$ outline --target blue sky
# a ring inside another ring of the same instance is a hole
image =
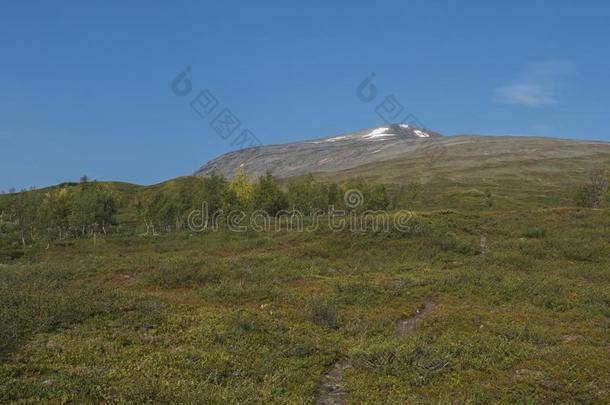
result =
[[[380,1],[370,2],[340,1],[225,1],[175,2],[111,1],[13,2],[2,5],[0,20],[0,190],[45,185],[77,179],[85,173],[91,178],[149,184],[190,173],[215,156],[236,148],[235,137],[246,128],[265,145],[342,133],[383,124],[375,108],[391,96],[428,128],[446,134],[522,134],[610,140],[610,51],[610,3],[603,1],[519,1],[505,2],[473,1]],[[210,125],[216,114],[227,108],[242,125],[224,140]],[[189,104],[204,90],[214,97],[216,109],[200,117]],[[188,66],[191,91],[182,97],[172,92],[172,80]],[[372,73],[377,98],[367,103],[357,97],[357,86]]]

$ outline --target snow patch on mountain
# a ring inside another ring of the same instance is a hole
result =
[[[385,132],[389,130],[389,128],[387,127],[381,127],[376,129],[375,129],[369,133],[362,136],[364,138],[369,139],[382,138],[393,137],[397,135],[395,134]]]
[[[379,137],[385,135],[385,132],[389,129],[386,127],[379,127],[381,128],[377,128],[370,132],[370,133],[363,135],[363,138],[374,138]]]
[[[338,137],[329,138],[321,140],[315,141],[310,142],[316,144],[317,144],[329,142],[335,142],[350,139],[346,136],[336,136]]]

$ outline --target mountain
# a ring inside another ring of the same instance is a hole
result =
[[[387,160],[420,149],[433,149],[443,137],[435,132],[403,124],[394,124],[336,136],[280,145],[262,146],[231,152],[212,160],[195,172],[195,176],[205,176],[218,172],[230,179],[240,167],[252,178],[257,178],[268,170],[280,178],[291,177],[313,172],[328,172],[341,170],[376,161]]]
[[[211,161],[196,172],[196,176],[205,176],[217,171],[229,178],[241,167],[253,181],[268,169],[280,180],[312,173],[320,181],[342,181],[357,177],[383,182],[393,192],[416,184],[419,191],[413,207],[419,209],[438,208],[480,209],[487,192],[494,195],[494,209],[509,209],[574,205],[575,190],[587,181],[592,170],[599,167],[610,167],[610,142],[520,136],[492,136],[470,135],[442,136],[435,132],[405,125],[388,125],[342,135],[287,144],[257,147],[228,153]]]

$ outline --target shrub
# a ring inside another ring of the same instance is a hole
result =
[[[451,252],[458,253],[464,255],[473,255],[479,253],[479,248],[467,241],[462,240],[452,233],[449,232],[438,236],[435,241],[442,252]]]
[[[327,327],[335,329],[339,327],[339,320],[336,305],[332,302],[326,299],[316,299],[310,303],[311,320],[318,325]]]
[[[528,238],[544,238],[546,235],[546,230],[543,228],[527,228],[522,234],[523,237]]]
[[[159,269],[148,274],[147,279],[152,283],[165,288],[170,288],[191,287],[205,284],[218,282],[220,278],[219,273],[208,269],[196,268],[178,268],[174,269]]]
[[[605,249],[603,244],[598,241],[592,240],[559,240],[553,242],[554,247],[568,260],[582,261],[595,261],[602,253]]]
[[[275,178],[271,174],[269,171],[264,176],[260,177],[257,184],[254,187],[252,194],[253,203],[255,208],[266,212],[270,215],[275,215],[279,212],[287,207],[287,201],[285,195],[279,187]]]

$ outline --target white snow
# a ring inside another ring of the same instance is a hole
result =
[[[363,137],[369,140],[382,140],[389,137],[393,137],[398,136],[395,134],[388,133],[386,134],[366,135]]]
[[[421,137],[426,138],[430,136],[430,135],[422,131],[415,129],[414,132],[418,137]]]
[[[406,124],[402,124],[400,125],[402,128],[409,129],[410,127],[410,125]]]
[[[321,143],[330,142],[334,142],[346,139],[348,139],[348,137],[346,136],[338,136],[336,137],[325,139],[318,141],[312,141],[311,143],[317,144]]]
[[[380,127],[363,136],[363,138],[370,139],[379,138],[392,137],[397,135],[389,133],[384,133],[390,128],[384,127]]]

